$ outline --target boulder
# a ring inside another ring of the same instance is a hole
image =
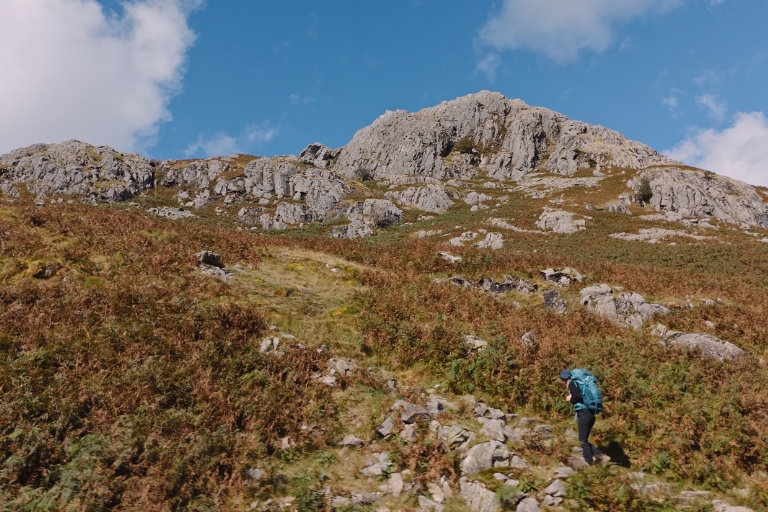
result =
[[[387,482],[387,486],[389,491],[393,497],[398,498],[402,492],[404,487],[404,482],[401,473],[392,473],[389,477]]]
[[[300,154],[299,157],[302,162],[306,164],[321,168],[329,167],[337,156],[340,150],[333,150],[320,143],[309,144]]]
[[[573,282],[581,283],[583,279],[582,275],[569,267],[557,270],[550,268],[540,271],[540,275],[544,280],[562,287],[568,287]]]
[[[528,497],[519,502],[516,509],[516,512],[540,512],[540,506],[538,501],[534,498]]]
[[[398,192],[388,192],[384,195],[388,198],[396,200],[401,205],[414,207],[420,210],[435,213],[442,213],[448,210],[454,204],[450,197],[442,185],[429,184],[421,187],[411,187],[405,190]]]
[[[543,231],[552,231],[556,233],[567,234],[572,234],[585,229],[585,220],[574,220],[574,214],[566,211],[545,209],[535,224]]]
[[[706,334],[685,334],[670,338],[666,342],[671,346],[680,348],[700,350],[702,357],[711,357],[723,362],[737,362],[746,358],[746,353],[734,344]]]
[[[499,233],[495,233],[487,233],[485,239],[473,245],[476,248],[489,248],[495,250],[501,249],[503,246],[503,236]]]
[[[474,335],[464,335],[463,339],[469,348],[473,351],[477,351],[481,350],[487,346],[488,342]]]
[[[720,500],[712,500],[712,507],[715,512],[754,512],[751,508],[731,505],[724,502]]]
[[[443,512],[445,507],[439,503],[435,501],[429,499],[422,495],[418,496],[418,501],[420,508],[420,510],[425,511]]]
[[[200,264],[210,265],[216,267],[221,268],[225,266],[221,263],[220,254],[206,250],[204,250],[195,254],[195,257]]]
[[[556,478],[549,486],[544,489],[544,493],[551,496],[558,497],[564,497],[567,493],[567,488],[564,482]]]
[[[567,303],[562,297],[559,291],[555,290],[545,292],[543,296],[544,300],[545,306],[556,313],[561,314],[566,311]]]
[[[462,479],[463,480],[460,484],[460,494],[467,504],[470,510],[474,512],[497,512],[502,510],[494,492],[487,489],[485,485],[481,482]]]
[[[351,221],[348,225],[334,227],[330,236],[350,239],[371,236],[377,228],[385,228],[402,221],[402,211],[388,200],[374,199],[365,199],[367,200],[345,205],[339,205],[325,217],[329,220],[341,218],[346,218]]]
[[[632,327],[636,329],[641,327],[655,315],[663,315],[669,313],[669,308],[659,304],[649,303],[639,293],[627,292],[615,296],[611,287],[606,284],[601,284],[585,288],[580,291],[581,304],[597,314],[605,317],[618,324]]]
[[[471,475],[492,467],[508,467],[511,454],[507,448],[499,441],[492,440],[487,442],[476,445],[469,449],[466,456],[462,461],[460,466],[463,475]]]
[[[180,208],[166,207],[159,208],[148,208],[148,213],[172,220],[176,220],[195,217],[195,215],[190,212]]]
[[[361,447],[365,445],[365,441],[353,435],[347,435],[340,443],[341,446],[356,447]]]

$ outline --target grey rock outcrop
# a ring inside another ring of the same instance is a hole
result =
[[[334,168],[340,173],[351,177],[357,168],[363,167],[382,177],[398,174],[415,174],[441,178],[460,178],[474,176],[478,167],[486,167],[491,178],[517,180],[546,163],[547,170],[561,174],[574,174],[578,169],[591,166],[593,159],[604,167],[609,165],[635,168],[674,163],[643,144],[626,140],[621,134],[605,128],[568,120],[565,116],[544,108],[530,106],[519,100],[510,100],[497,93],[481,91],[414,113],[402,111],[388,111],[369,126],[360,130],[341,151]],[[465,145],[459,152],[453,149],[462,139],[471,141],[474,147],[485,149],[480,159],[477,149],[468,150]],[[549,147],[555,148],[548,158]]]
[[[652,166],[673,164],[677,163],[647,146],[640,143],[628,140],[620,133],[600,126],[590,125],[577,121],[566,121],[562,126],[559,139],[546,164],[546,170],[557,174],[570,175],[582,168],[587,168],[595,165],[637,169],[641,169]]]
[[[179,219],[195,217],[195,215],[188,211],[181,208],[165,207],[159,208],[148,208],[148,213],[173,220],[179,220]]]
[[[557,270],[550,268],[540,271],[540,274],[543,279],[556,285],[562,287],[568,287],[573,282],[581,283],[583,280],[583,276],[577,271],[568,267]]]
[[[702,172],[670,168],[644,170],[638,178],[648,178],[652,192],[649,203],[655,210],[676,212],[685,217],[713,217],[720,220],[745,226],[768,227],[768,209],[761,199],[754,187],[740,181],[726,177]],[[634,179],[628,182],[629,188],[636,189],[639,185],[639,179]]]
[[[636,329],[640,327],[655,315],[662,315],[669,312],[669,308],[659,304],[649,303],[639,294],[631,292],[627,292],[614,296],[613,289],[605,283],[585,288],[580,291],[581,304],[599,315],[604,316],[612,321],[622,325],[630,326]]]
[[[585,220],[575,220],[573,213],[560,210],[545,210],[540,216],[535,225],[543,231],[552,231],[556,233],[567,234],[572,234],[585,229]]]
[[[705,334],[679,334],[668,337],[667,344],[674,347],[688,349],[700,350],[702,357],[711,357],[723,362],[738,362],[746,357],[746,353],[741,349],[732,343],[720,339],[714,336]]]
[[[476,445],[469,449],[466,456],[462,461],[460,466],[463,475],[471,475],[493,467],[509,467],[510,459],[512,455],[506,447],[500,441],[492,440],[487,442]]]
[[[396,200],[401,205],[414,207],[420,210],[435,213],[442,213],[449,209],[454,203],[443,186],[434,184],[428,184],[420,187],[410,187],[405,190],[398,192],[392,191],[385,193],[386,197]]]
[[[377,228],[385,228],[402,221],[402,211],[389,201],[380,199],[365,199],[367,200],[348,204],[341,204],[327,215],[328,220],[343,218],[350,220],[350,224],[334,227],[331,236],[339,238],[359,238],[371,236]]]
[[[13,197],[19,197],[18,187],[24,185],[28,192],[40,198],[56,195],[70,195],[89,202],[115,202],[127,200],[141,192],[154,186],[154,171],[147,159],[138,155],[120,153],[106,146],[94,146],[74,140],[70,140],[59,144],[38,144],[15,150],[0,157],[0,190]]]
[[[299,157],[303,163],[311,165],[320,168],[325,168],[330,166],[338,155],[340,150],[336,149],[331,149],[320,143],[309,144],[300,154]]]

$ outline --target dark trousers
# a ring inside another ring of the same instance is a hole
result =
[[[578,436],[582,449],[583,457],[589,465],[593,465],[595,458],[599,458],[603,455],[598,449],[589,443],[588,439],[592,428],[595,422],[595,415],[590,409],[583,409],[576,412],[578,429]]]

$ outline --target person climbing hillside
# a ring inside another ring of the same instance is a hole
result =
[[[576,419],[578,427],[578,437],[582,448],[583,458],[590,466],[598,462],[606,462],[611,459],[602,453],[598,448],[590,444],[588,439],[595,422],[595,415],[602,411],[602,397],[597,385],[595,377],[587,371],[582,369],[566,370],[561,371],[559,378],[565,383],[568,390],[566,400],[570,402],[576,411]]]

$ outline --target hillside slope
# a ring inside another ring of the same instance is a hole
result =
[[[674,162],[605,128],[584,125],[552,112],[484,91],[414,114],[389,112],[339,150],[312,143],[299,157],[261,158],[239,155],[201,160],[157,162],[77,142],[32,146],[0,157],[0,450],[0,504],[8,510],[473,510],[739,510],[768,508],[768,322],[766,190]],[[598,377],[607,405],[593,432],[593,441],[613,457],[613,465],[581,469],[570,408],[556,374],[564,367],[587,367]]]

